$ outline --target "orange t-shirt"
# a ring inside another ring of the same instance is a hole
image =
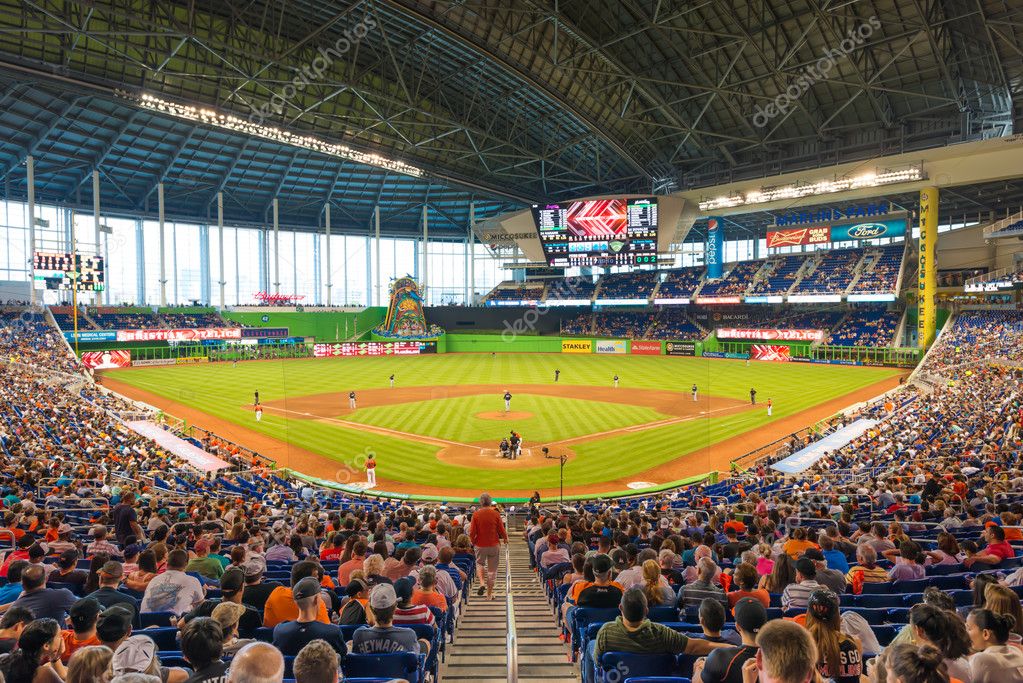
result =
[[[497,546],[501,540],[507,540],[507,535],[500,512],[494,507],[483,507],[473,514],[470,530],[470,539],[475,547],[490,547]]]
[[[799,540],[791,539],[784,544],[783,548],[784,552],[790,556],[793,560],[797,559],[806,550],[812,548],[818,548],[817,544],[807,540]]]
[[[417,605],[425,605],[429,607],[436,607],[443,611],[447,610],[448,606],[446,598],[441,594],[434,592],[425,592],[417,589],[413,591],[412,604]]]
[[[264,609],[264,617],[263,626],[271,628],[285,621],[295,621],[299,615],[298,607],[294,600],[291,587],[277,587],[268,597]],[[328,624],[330,623],[324,602],[322,599],[319,604],[319,610],[317,621]]]
[[[73,630],[61,630],[61,636],[64,642],[64,651],[60,660],[66,664],[76,650],[88,646],[99,645],[100,641],[95,634],[89,638],[80,641]]]

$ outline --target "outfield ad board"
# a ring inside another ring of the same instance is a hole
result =
[[[626,343],[622,340],[597,340],[595,343],[595,352],[598,354],[626,354]]]
[[[77,334],[77,340],[81,343],[108,342],[117,341],[117,331],[111,331],[80,330]],[[62,332],[66,340],[70,343],[74,343],[76,334],[72,331]]]
[[[424,344],[420,342],[346,342],[332,344],[322,343],[314,344],[314,357],[346,357],[369,356],[409,355],[418,355],[423,352],[421,348]]]
[[[665,343],[665,355],[688,356],[695,356],[697,342],[691,341],[669,341]]]
[[[593,353],[592,340],[562,340],[561,353]]]
[[[82,353],[81,357],[81,361],[84,366],[91,369],[103,370],[107,369],[128,368],[132,366],[131,355],[130,351],[122,349],[120,350],[96,351]]]
[[[141,367],[162,366],[175,365],[175,358],[151,358],[149,359],[136,359],[131,362],[132,367]]]
[[[786,362],[791,360],[791,356],[790,347],[785,345],[753,344],[750,349],[750,359],[759,361]]]
[[[717,339],[738,340],[794,341],[824,341],[824,330],[784,329],[744,328],[719,328],[716,332]]]
[[[632,341],[630,347],[630,352],[635,355],[661,355],[661,343],[658,341]]]
[[[171,341],[176,342],[201,341],[208,339],[240,339],[242,335],[241,328],[197,328],[193,329],[147,329],[117,330],[116,335],[117,342]]]

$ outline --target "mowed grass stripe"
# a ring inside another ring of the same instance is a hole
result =
[[[463,384],[552,384],[554,368],[562,369],[561,383],[579,386],[610,386],[613,374],[620,374],[623,387],[661,389],[687,393],[695,381],[703,393],[747,401],[750,386],[758,389],[758,403],[774,398],[776,420],[890,377],[896,370],[801,364],[750,363],[697,358],[539,354],[456,354],[421,357],[302,360],[146,368],[117,371],[114,378],[341,462],[354,462],[368,448],[380,457],[380,477],[441,487],[530,488],[556,480],[557,466],[518,470],[494,470],[458,467],[436,461],[436,448],[412,441],[363,432],[320,421],[289,418],[266,411],[262,423],[255,424],[251,410],[252,392],[258,388],[263,402],[302,396],[386,387],[389,374],[395,373],[398,386],[445,386]],[[565,469],[566,485],[599,483],[639,472],[769,423],[762,404],[756,411],[731,415],[725,414],[574,445],[578,457]],[[462,414],[432,401],[381,408],[380,425],[405,432],[414,419],[430,424],[430,433],[446,439],[464,428]],[[536,430],[566,438],[580,423],[591,431],[600,431],[601,417],[589,401],[558,399],[537,416]],[[485,410],[503,410],[499,396]],[[512,410],[527,410],[516,397]],[[630,406],[622,410],[647,410]]]

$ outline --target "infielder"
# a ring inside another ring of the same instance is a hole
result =
[[[259,394],[258,390],[257,389],[255,392],[254,390],[254,405],[256,406],[260,405]]]
[[[503,397],[505,405],[505,411],[506,413],[510,412],[510,406],[512,395],[507,389]]]
[[[389,377],[389,379],[390,387],[393,388],[394,386],[395,379],[395,375],[392,373]]]
[[[616,373],[613,377],[613,382],[614,388],[618,388],[619,384],[619,377]]]
[[[755,388],[751,388],[749,393],[750,395],[751,405],[755,405],[756,403],[756,392]]]
[[[696,384],[694,383],[691,389],[692,396],[692,400],[697,403],[698,397],[698,388]]]
[[[263,410],[261,406],[257,405],[255,408],[255,418],[257,422],[260,422],[262,417]]]
[[[772,416],[773,412],[773,404],[771,399],[769,398],[767,401],[767,414],[769,417]]]
[[[368,488],[375,488],[376,484],[376,477],[375,472],[376,464],[374,455],[370,452],[365,464]]]
[[[356,408],[356,395],[354,391],[350,391],[348,396],[349,400],[349,405],[350,409],[355,410]]]

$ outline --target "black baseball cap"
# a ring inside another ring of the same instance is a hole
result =
[[[402,577],[394,582],[394,587],[397,598],[399,602],[406,600],[411,599],[414,589],[414,583],[412,579],[408,577]]]
[[[813,591],[808,598],[807,610],[822,621],[830,621],[837,617],[839,610],[839,598],[835,593],[826,588],[820,588]]]
[[[296,600],[313,597],[320,593],[320,585],[318,580],[313,577],[309,576],[300,580],[293,588],[293,598]]]
[[[812,560],[804,556],[797,560],[795,564],[796,570],[806,578],[814,578],[816,575],[816,566]]]
[[[803,557],[810,559],[814,561],[825,561],[825,558],[821,550],[814,548],[809,548],[803,552]]]
[[[745,597],[736,602],[733,612],[735,617],[736,624],[746,633],[755,634],[767,623],[768,617],[766,609],[759,600],[749,597]]]
[[[611,571],[613,563],[610,557],[605,554],[596,554],[591,560],[591,566],[595,574],[605,574]]]
[[[134,614],[128,608],[119,605],[115,605],[101,612],[98,619],[96,631],[98,636],[102,642],[114,642],[119,640],[127,634],[131,626]]]
[[[220,578],[220,588],[223,594],[234,594],[241,590],[244,585],[245,579],[244,571],[233,567],[226,570]]]

